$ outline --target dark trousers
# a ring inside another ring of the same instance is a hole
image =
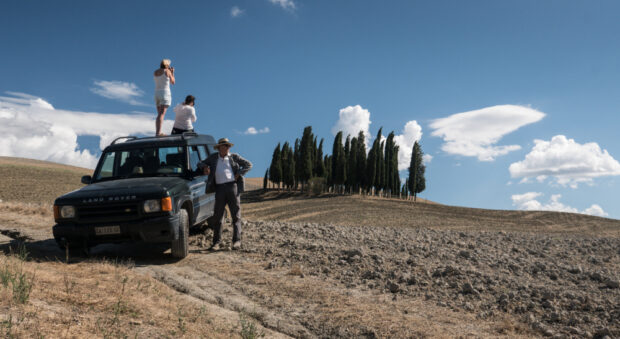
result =
[[[235,182],[227,183],[226,184],[216,185],[215,192],[215,197],[214,218],[215,222],[213,225],[214,236],[213,237],[213,244],[221,242],[222,230],[222,219],[225,210],[225,206],[228,205],[231,214],[233,227],[233,242],[241,240],[241,220],[240,197],[237,193],[237,186]]]
[[[194,129],[189,129],[187,130],[175,128],[173,126],[173,130],[172,128],[171,134],[181,134],[185,132],[194,132]]]

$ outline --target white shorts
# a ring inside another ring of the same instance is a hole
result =
[[[168,108],[171,104],[171,92],[166,90],[161,90],[159,91],[155,91],[155,95],[154,97],[156,105],[157,106],[168,106]]]

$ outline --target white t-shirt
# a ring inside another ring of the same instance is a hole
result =
[[[174,108],[175,116],[175,121],[173,127],[179,129],[184,130],[188,130],[193,129],[192,121],[193,122],[197,121],[196,120],[195,108],[192,106],[183,104],[179,104]]]
[[[230,162],[228,154],[223,158],[218,154],[218,162],[216,167],[215,180],[216,184],[222,184],[234,181],[234,176],[232,168]]]

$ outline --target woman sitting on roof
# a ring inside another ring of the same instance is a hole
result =
[[[175,120],[171,134],[181,134],[185,132],[194,132],[192,123],[196,121],[196,115],[194,106],[195,104],[195,97],[191,95],[188,95],[185,100],[184,104],[179,104],[174,108],[175,116]]]

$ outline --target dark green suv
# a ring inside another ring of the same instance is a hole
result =
[[[54,202],[54,213],[56,224],[53,228],[54,238],[62,249],[68,248],[88,250],[92,246],[103,243],[136,242],[165,243],[170,245],[172,256],[176,258],[185,258],[188,254],[189,227],[203,223],[213,215],[214,193],[206,193],[207,178],[196,166],[212,152],[215,141],[212,136],[186,133],[181,135],[139,138],[133,136],[118,138],[104,149],[93,176],[82,176],[82,182],[87,186],[59,197]]]

